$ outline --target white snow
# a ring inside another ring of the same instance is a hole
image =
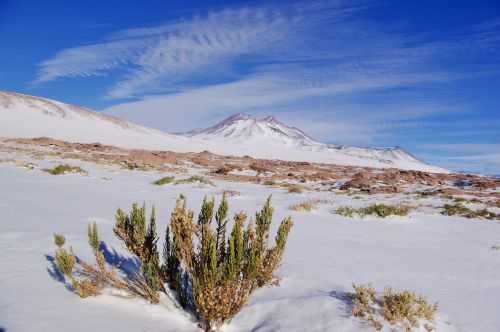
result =
[[[170,134],[144,127],[97,112],[47,99],[8,92],[0,92],[0,137],[50,137],[72,142],[89,143],[97,142],[121,147],[166,150],[178,152],[200,152],[205,150],[224,155],[250,156],[259,158],[331,163],[341,165],[351,165],[384,168],[391,167],[442,173],[448,173],[445,169],[423,163],[400,148],[375,149],[330,145],[315,141],[297,128],[287,126],[271,117],[258,120],[239,114],[205,130],[193,132],[187,136]]]
[[[280,287],[266,287],[255,292],[248,304],[222,331],[229,332],[256,331],[339,331],[348,332],[373,331],[370,327],[350,315],[344,297],[352,283],[372,283],[379,291],[386,286],[417,291],[440,304],[439,315],[436,323],[437,331],[495,332],[500,330],[498,307],[500,292],[500,251],[490,250],[491,245],[499,245],[498,222],[479,222],[432,213],[414,212],[408,217],[383,220],[350,219],[329,213],[336,206],[362,204],[379,201],[386,196],[365,196],[362,201],[330,192],[306,192],[302,194],[288,194],[286,190],[245,183],[216,181],[216,187],[191,185],[161,186],[150,185],[152,181],[167,174],[122,170],[77,161],[65,160],[88,171],[88,176],[75,174],[52,176],[37,169],[30,171],[10,163],[0,163],[0,207],[3,213],[0,228],[0,327],[9,332],[42,331],[122,331],[173,331],[180,332],[199,331],[190,316],[164,305],[153,306],[138,299],[123,299],[109,294],[84,300],[68,290],[51,274],[53,267],[50,258],[54,251],[52,232],[64,233],[76,253],[83,258],[91,260],[91,251],[87,245],[86,224],[92,220],[97,221],[102,238],[115,256],[130,257],[113,235],[114,212],[119,207],[128,209],[132,202],[143,202],[157,207],[159,231],[163,232],[177,196],[181,193],[187,194],[189,206],[197,213],[203,196],[212,194],[219,200],[223,189],[237,190],[242,194],[236,199],[230,198],[230,214],[243,210],[251,215],[261,206],[267,195],[272,193],[275,208],[274,231],[282,217],[291,214],[294,221],[283,263],[279,271],[282,281]],[[303,200],[316,198],[333,201],[310,213],[299,213],[288,210],[288,206]],[[42,167],[53,165],[51,161],[29,160]],[[18,157],[0,154],[0,159]]]

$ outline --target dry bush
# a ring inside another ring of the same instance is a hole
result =
[[[297,211],[304,211],[309,212],[317,208],[317,204],[316,201],[312,200],[307,200],[309,201],[305,201],[294,204],[290,206],[289,207],[290,210]]]
[[[430,305],[427,300],[427,299],[421,296],[417,296],[414,292],[406,291],[397,292],[389,288],[384,290],[384,293],[382,297],[383,315],[387,321],[392,323],[399,322],[403,323],[404,326],[415,327],[419,326],[419,321],[424,320],[422,321],[432,322],[438,309],[437,303]]]
[[[60,175],[68,173],[74,173],[87,174],[87,172],[78,166],[72,166],[68,164],[60,164],[62,165],[58,165],[51,169],[44,169],[42,170],[52,175]]]
[[[369,285],[357,285],[353,284],[354,292],[349,294],[353,304],[352,312],[353,316],[365,319],[369,325],[379,332],[384,326],[384,321],[390,324],[391,331],[397,331],[398,327],[405,331],[410,331],[414,328],[419,328],[421,324],[428,331],[433,331],[434,328],[432,324],[438,308],[437,304],[429,304],[427,299],[412,292],[404,290],[399,292],[395,291],[390,288],[385,289],[382,295],[378,298],[374,288]]]
[[[77,260],[72,251],[64,249],[65,239],[60,235],[55,235],[56,248],[56,262],[59,269],[71,282],[76,293],[82,297],[99,295],[106,286],[148,299],[151,303],[158,303],[160,291],[171,295],[167,288],[173,290],[176,297],[171,299],[196,316],[205,331],[214,331],[238,312],[247,301],[252,292],[261,287],[279,283],[275,273],[282,259],[288,235],[293,224],[290,217],[283,219],[278,229],[273,247],[268,246],[273,210],[270,196],[261,210],[256,213],[254,223],[248,222],[246,214],[242,212],[235,215],[231,233],[226,237],[226,226],[228,222],[228,204],[225,194],[216,211],[214,199],[204,199],[198,218],[194,222],[194,213],[187,209],[186,198],[181,195],[176,202],[175,208],[171,215],[170,223],[165,232],[165,242],[161,261],[157,247],[156,220],[154,207],[147,223],[145,206],[132,205],[132,210],[127,214],[120,209],[116,212],[114,233],[125,245],[130,252],[138,257],[140,262],[140,272],[131,278],[122,278],[112,269],[107,269],[103,254],[99,247],[99,240],[96,223],[89,225],[88,232],[89,243],[94,253],[96,264],[91,265],[81,260]]]
[[[289,194],[290,193],[301,193],[303,192],[305,188],[303,186],[296,184],[291,184],[287,186]]]
[[[337,208],[334,212],[343,216],[352,218],[357,215],[362,218],[368,215],[374,215],[381,218],[384,218],[391,215],[404,216],[408,215],[410,208],[407,206],[392,206],[384,204],[374,204],[369,206],[361,208],[353,208],[345,206]]]
[[[224,190],[222,191],[222,195],[225,195],[227,197],[236,197],[241,195],[241,193],[239,191],[235,190],[231,190],[227,189],[229,190]]]
[[[496,220],[494,219],[500,220],[500,214],[497,214],[486,209],[474,210],[467,207],[460,203],[456,203],[452,205],[450,204],[444,204],[441,214],[448,216],[452,216],[457,215],[465,217],[471,219],[481,219]]]
[[[171,183],[175,180],[175,177],[171,176],[165,176],[153,182],[152,184],[160,186],[163,185]]]

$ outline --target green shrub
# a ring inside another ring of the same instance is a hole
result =
[[[68,173],[75,173],[86,174],[87,172],[78,166],[72,166],[68,164],[60,164],[62,165],[58,165],[51,169],[44,169],[42,170],[52,175],[60,175]]]
[[[171,176],[165,176],[153,182],[154,185],[158,185],[159,186],[171,183],[175,180],[175,177]]]
[[[496,220],[494,219],[500,220],[500,214],[496,214],[486,209],[473,210],[467,207],[460,203],[452,204],[445,204],[442,209],[441,214],[448,216],[452,216],[457,215],[472,219],[481,219]]]
[[[186,198],[181,195],[178,199],[165,232],[165,241],[161,261],[157,246],[156,225],[156,216],[153,208],[149,223],[146,220],[146,207],[133,204],[130,214],[118,209],[115,216],[116,222],[114,229],[116,236],[123,241],[128,250],[139,258],[141,273],[131,278],[120,278],[113,269],[108,270],[100,247],[96,223],[89,225],[88,231],[89,243],[94,252],[97,264],[91,265],[79,259],[80,269],[75,269],[76,260],[72,252],[63,248],[64,242],[57,238],[56,262],[59,268],[70,280],[76,293],[82,297],[99,295],[104,287],[118,288],[134,295],[143,297],[154,303],[159,303],[159,292],[164,291],[168,297],[167,287],[172,289],[180,306],[194,314],[204,331],[214,331],[239,311],[255,290],[266,285],[275,285],[279,281],[275,273],[282,259],[288,235],[293,224],[290,217],[283,219],[278,228],[273,248],[268,246],[273,210],[270,196],[263,207],[255,216],[255,223],[247,222],[247,215],[242,212],[235,215],[231,233],[226,237],[229,207],[225,194],[216,211],[214,199],[204,199],[196,222],[194,222],[194,213],[187,209]]]
[[[405,206],[391,206],[383,204],[374,204],[363,209],[363,213],[366,215],[375,215],[379,217],[384,218],[391,215],[404,216],[408,215],[409,211],[409,208]]]
[[[198,183],[206,185],[215,186],[215,184],[211,181],[201,176],[198,175],[194,175],[190,177],[185,179],[180,179],[174,182],[175,185],[186,184],[194,183]]]
[[[350,207],[344,206],[342,207],[337,208],[335,212],[340,215],[351,218],[353,218],[355,214],[359,214],[359,209],[355,209]]]
[[[369,206],[361,208],[354,208],[343,206],[345,207],[340,207],[335,210],[336,213],[343,216],[353,218],[356,214],[360,217],[364,217],[368,215],[374,215],[378,217],[383,218],[387,217],[391,215],[404,216],[408,215],[410,209],[406,206],[392,206],[384,204],[374,204]]]

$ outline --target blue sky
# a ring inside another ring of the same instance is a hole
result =
[[[0,89],[48,97],[110,113],[155,128],[175,132],[206,126],[236,112],[244,112],[256,115],[273,115],[285,122],[299,127],[318,139],[326,142],[367,146],[401,146],[428,162],[453,169],[500,174],[500,1],[492,1],[122,1],[48,1],[0,0]]]

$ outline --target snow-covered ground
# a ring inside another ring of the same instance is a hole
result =
[[[365,196],[361,199],[329,192],[305,192],[301,194],[290,194],[283,189],[245,183],[215,181],[216,186],[182,185],[153,186],[151,182],[166,174],[125,170],[77,161],[68,161],[88,171],[88,175],[71,174],[54,176],[36,169],[30,170],[7,163],[0,163],[0,207],[3,213],[0,228],[0,328],[8,332],[43,331],[57,332],[61,331],[198,331],[196,324],[189,316],[165,305],[151,305],[137,299],[123,299],[109,294],[83,300],[63,286],[54,270],[52,259],[54,248],[52,234],[58,232],[65,234],[68,242],[81,257],[91,260],[92,255],[87,243],[86,226],[89,221],[96,220],[103,240],[109,249],[108,258],[131,258],[113,235],[114,213],[118,207],[128,209],[133,202],[144,202],[157,208],[159,230],[164,231],[177,196],[181,193],[187,194],[189,206],[197,213],[204,195],[215,196],[219,201],[222,190],[236,190],[242,194],[230,198],[230,213],[246,210],[251,216],[262,204],[267,196],[272,193],[275,208],[274,227],[287,215],[292,215],[294,224],[279,274],[282,278],[280,287],[267,287],[254,292],[247,306],[222,330],[227,332],[248,331],[372,331],[370,327],[350,315],[345,293],[351,291],[351,283],[371,283],[380,290],[387,286],[416,291],[439,303],[439,313],[436,325],[436,331],[495,332],[500,330],[498,307],[500,295],[500,251],[490,249],[494,245],[500,245],[499,223],[441,216],[436,211],[416,210],[409,217],[350,219],[330,213],[335,207],[345,205],[354,206],[382,200],[386,196]],[[291,204],[314,198],[326,200],[313,212],[295,212],[288,209]],[[41,167],[55,166],[55,161],[30,160]],[[438,204],[436,197],[425,202]],[[0,159],[14,157],[10,155],[0,155]],[[400,200],[409,199],[401,195]]]

